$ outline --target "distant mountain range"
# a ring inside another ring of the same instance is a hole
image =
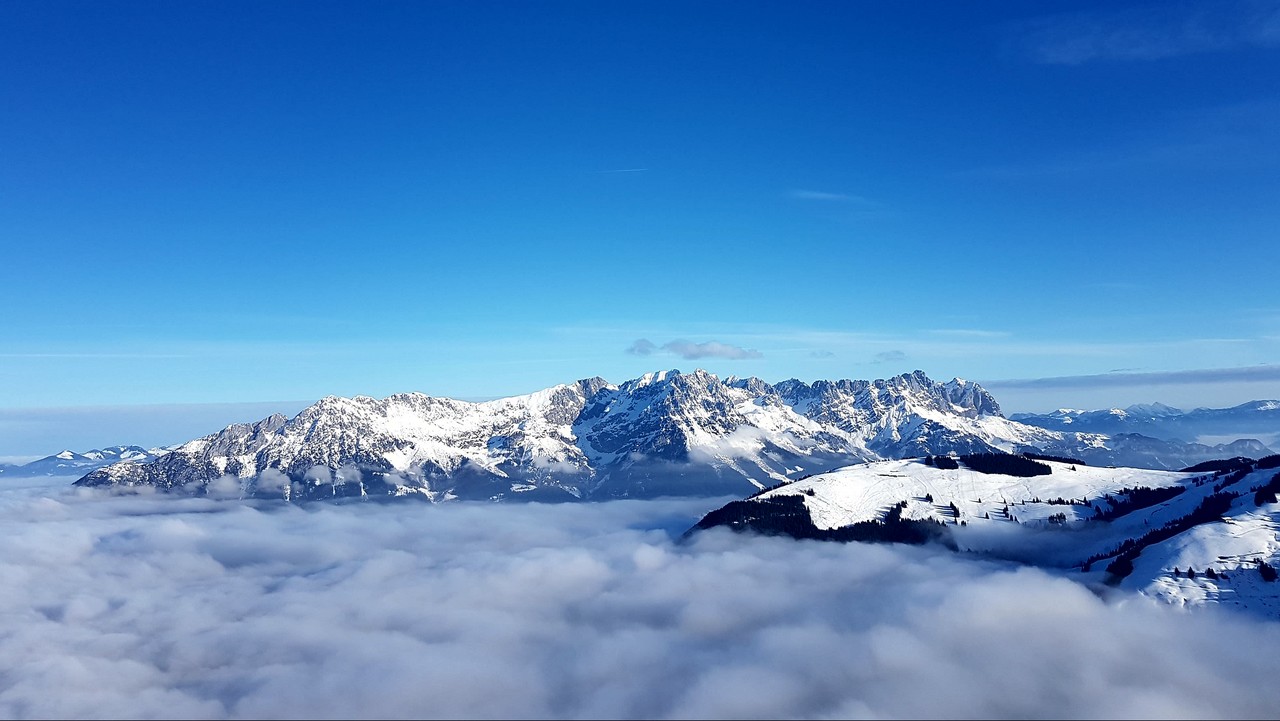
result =
[[[1280,455],[1257,460],[1230,459],[1187,472],[1091,467],[1073,463],[1008,456],[884,461],[857,465],[780,485],[710,512],[690,533],[720,527],[801,538],[848,541],[934,542],[968,554],[1014,560],[1063,571],[1084,582],[1132,589],[1182,605],[1219,604],[1273,617],[1280,616],[1280,544],[1276,543],[1280,508]]]
[[[1011,414],[1011,420],[1052,430],[1109,434],[1139,434],[1157,439],[1190,442],[1228,438],[1257,438],[1269,444],[1280,436],[1280,400],[1259,400],[1224,409],[1197,408],[1188,412],[1159,403],[1090,411],[1062,409],[1046,414]]]
[[[24,464],[0,464],[0,478],[48,476],[63,476],[83,474],[91,470],[116,463],[145,463],[153,461],[168,450],[164,449],[148,449],[131,445],[127,446],[121,445],[92,450],[79,453],[69,450]]]
[[[801,476],[860,462],[935,454],[1036,451],[1083,459],[1092,464],[1180,468],[1214,457],[1270,455],[1271,450],[1255,440],[1213,445],[1163,440],[1132,433],[1109,434],[1050,428],[1004,417],[996,400],[980,385],[960,379],[937,383],[919,371],[886,379],[767,383],[757,378],[721,378],[701,370],[690,373],[654,372],[616,386],[600,378],[586,379],[526,395],[478,403],[407,393],[382,399],[326,397],[290,419],[278,414],[194,440],[146,462],[115,462],[86,474],[77,485],[119,487],[146,485],[197,493],[314,499],[341,497],[415,497],[435,501],[454,499],[568,500],[677,495],[743,494]]]

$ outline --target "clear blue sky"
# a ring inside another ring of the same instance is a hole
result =
[[[910,370],[993,381],[1133,372],[1180,372],[1165,394],[1116,399],[1211,405],[1280,394],[1280,83],[1280,3],[1121,3],[191,2],[10,2],[0,3],[0,236],[3,240],[0,406],[10,408],[289,400],[413,390],[458,397],[494,397],[597,374],[618,381],[664,366],[766,378],[880,377]],[[1255,385],[1235,392],[1196,373],[1246,367]],[[1072,405],[1071,382],[1014,410]]]

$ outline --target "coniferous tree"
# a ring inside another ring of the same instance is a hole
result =
[[[1108,565],[1105,570],[1110,573],[1122,578],[1127,576],[1133,572],[1133,568],[1132,561],[1125,555],[1119,556]]]
[[[1265,561],[1260,561],[1258,566],[1260,574],[1265,582],[1273,582],[1277,580],[1277,572],[1275,568]]]

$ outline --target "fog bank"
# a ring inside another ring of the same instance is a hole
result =
[[[1073,582],[1030,569],[965,560],[925,548],[829,544],[742,536],[716,530],[679,545],[671,537],[721,501],[692,499],[560,505],[286,504],[155,497],[106,497],[33,482],[0,495],[0,717],[67,717],[1269,717],[1280,704],[1272,673],[1280,659],[1280,626],[1209,610],[1191,613],[1134,597],[1105,602]]]

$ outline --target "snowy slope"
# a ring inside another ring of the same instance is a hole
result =
[[[887,508],[900,501],[909,501],[902,517],[952,522],[956,519],[946,504],[954,502],[960,510],[960,520],[983,520],[984,513],[1005,521],[1004,507],[1010,507],[1010,515],[1021,523],[1037,523],[1056,513],[1066,512],[1070,521],[1087,519],[1092,513],[1092,506],[1036,503],[1032,500],[1075,499],[1094,502],[1122,488],[1136,486],[1158,487],[1171,486],[1202,475],[1127,468],[1108,468],[1044,461],[1054,471],[1046,476],[1023,477],[975,472],[965,467],[942,470],[925,464],[920,458],[856,465],[797,481],[756,496],[762,500],[781,495],[803,494],[816,526],[828,529],[882,517]]]
[[[891,514],[943,528],[946,542],[957,550],[1055,568],[1088,582],[1117,585],[1183,605],[1219,604],[1280,617],[1280,582],[1267,582],[1258,568],[1261,561],[1280,567],[1280,504],[1259,497],[1259,489],[1280,488],[1280,457],[1228,469],[1199,473],[1100,467],[1042,460],[1051,473],[1026,477],[978,472],[960,463],[957,469],[937,468],[920,459],[864,463],[784,484],[710,514],[701,527],[720,525],[776,531],[769,514],[791,511],[775,504],[785,500],[802,504],[814,529],[831,532],[866,522],[892,522]],[[1113,564],[1124,552],[1126,542],[1136,542],[1128,575]],[[1139,501],[1138,488],[1165,489]],[[1216,498],[1222,502],[1221,509],[1202,510]],[[1196,569],[1196,578],[1188,578],[1187,569]]]

